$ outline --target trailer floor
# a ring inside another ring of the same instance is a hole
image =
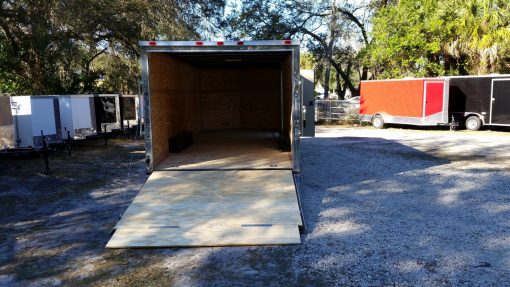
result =
[[[218,131],[210,131],[202,133],[194,144],[179,153],[173,153],[156,166],[155,170],[220,170],[253,169],[292,169],[291,157],[291,153],[282,151],[278,147],[278,134],[272,132],[248,130],[222,130]]]

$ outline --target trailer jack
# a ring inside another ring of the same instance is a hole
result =
[[[43,143],[43,146],[40,152],[44,160],[45,164],[45,169],[44,174],[46,174],[47,175],[52,173],[52,172],[49,166],[49,159],[48,152],[49,154],[48,145],[46,139],[44,135],[43,130],[41,130],[41,135]]]
[[[451,116],[451,121],[449,125],[450,127],[450,131],[454,131],[460,126],[460,122],[457,120],[456,119],[454,115]]]

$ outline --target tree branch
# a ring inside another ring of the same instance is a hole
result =
[[[366,46],[370,45],[369,44],[368,37],[364,24],[351,12],[345,9],[339,8],[339,12],[345,17],[351,21],[357,26],[360,28],[363,39]]]
[[[15,38],[12,34],[8,26],[2,21],[0,21],[0,26],[4,32],[7,38],[11,43],[12,48],[15,53],[19,52],[19,46]]]

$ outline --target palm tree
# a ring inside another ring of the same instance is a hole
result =
[[[465,54],[469,60],[469,67],[470,72],[480,74],[492,73],[496,72],[504,57],[504,52],[510,50],[510,5],[508,0],[454,0],[453,2],[445,1],[443,5],[451,5],[446,10],[450,12],[455,11],[455,18],[451,23],[452,31],[451,40],[446,46],[446,50],[453,56],[458,57]]]

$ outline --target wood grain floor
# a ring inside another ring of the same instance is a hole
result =
[[[115,232],[106,248],[149,247],[199,246],[263,245],[270,244],[300,244],[298,226],[302,224],[291,170],[250,170],[224,171],[158,171],[154,172],[117,224]]]
[[[200,135],[195,143],[179,153],[172,153],[155,168],[155,170],[225,170],[248,169],[292,169],[291,153],[282,151],[278,147],[278,136],[276,133],[261,131],[239,130],[221,130],[206,132]]]

